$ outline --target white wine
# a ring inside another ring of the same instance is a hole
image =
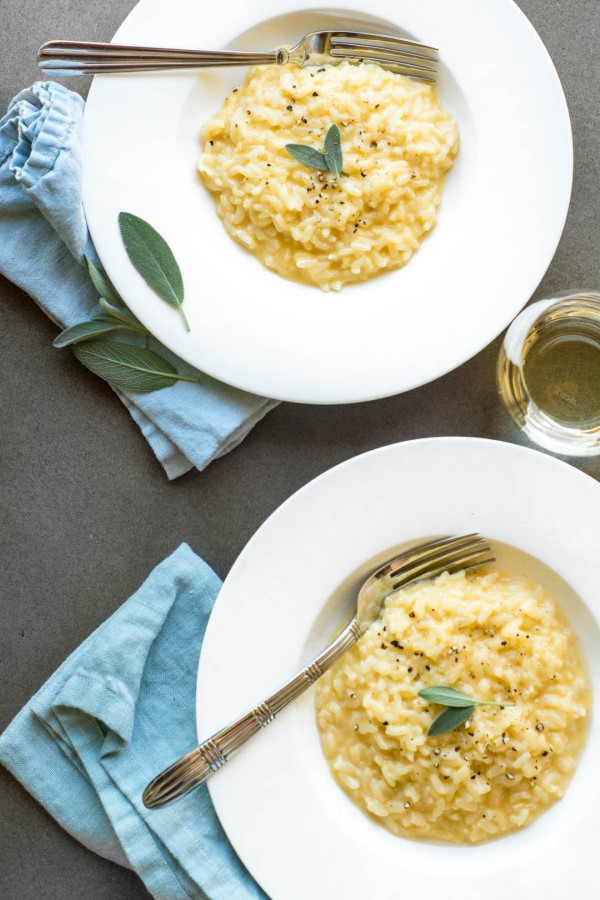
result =
[[[600,455],[600,294],[582,292],[536,303],[524,310],[508,329],[499,356],[497,374],[499,393],[508,411],[525,434],[542,447],[564,455]]]
[[[568,322],[553,320],[533,334],[523,363],[523,377],[531,398],[543,412],[565,426],[586,429],[600,428],[600,318],[596,324],[588,319],[569,318]]]

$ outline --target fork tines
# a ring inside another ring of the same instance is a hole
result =
[[[330,53],[332,57],[354,59],[378,64],[398,73],[432,83],[436,81],[438,57],[438,49],[409,40],[386,35],[354,32],[333,32],[330,37]]]
[[[411,548],[397,560],[391,562],[389,566],[379,574],[387,576],[393,583],[393,590],[421,578],[433,578],[446,571],[450,573],[485,565],[495,561],[489,543],[479,534],[475,533],[461,536],[445,538]]]

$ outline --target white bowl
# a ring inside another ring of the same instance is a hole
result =
[[[566,217],[572,181],[572,142],[567,108],[557,74],[540,39],[512,0],[404,0],[371,0],[366,14],[347,9],[344,0],[331,0],[326,10],[315,10],[307,0],[262,0],[252,3],[223,0],[214,12],[194,0],[142,0],[116,34],[115,41],[165,46],[266,48],[295,41],[308,31],[335,26],[391,31],[438,46],[441,50],[440,99],[460,124],[461,150],[446,183],[438,224],[406,267],[333,294],[280,278],[229,238],[215,212],[213,200],[195,173],[202,125],[245,74],[240,68],[194,72],[97,76],[92,85],[85,112],[84,205],[92,236],[106,271],[134,313],[171,350],[209,375],[257,394],[307,403],[342,403],[373,399],[404,391],[443,375],[476,353],[498,335],[534,292],[554,254]],[[170,243],[183,272],[191,332],[187,334],[178,313],[153,294],[130,264],[118,231],[117,215],[123,209],[148,219]]]
[[[197,724],[200,741],[262,700],[309,661],[330,639],[336,625],[348,619],[357,587],[371,569],[404,542],[438,534],[477,532],[514,550],[501,549],[503,563],[549,586],[581,640],[594,690],[594,710],[600,686],[600,579],[598,575],[598,535],[600,531],[600,484],[561,461],[515,445],[469,438],[436,438],[393,445],[361,455],[323,474],[291,497],[263,524],[236,561],[218,598],[206,632],[198,673]],[[389,900],[403,896],[434,900],[450,894],[468,900],[528,900],[532,897],[560,900],[571,894],[589,899],[596,874],[597,812],[600,795],[600,722],[594,712],[587,742],[566,795],[526,829],[489,843],[472,847],[410,841],[392,835],[361,812],[335,783],[320,749],[312,689],[268,727],[208,782],[218,815],[239,856],[272,900],[304,900],[308,897]]]

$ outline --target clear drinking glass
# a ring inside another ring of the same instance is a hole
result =
[[[562,455],[591,456],[600,454],[600,293],[591,291],[567,292],[550,299],[539,301],[525,308],[508,329],[498,358],[497,379],[499,393],[506,408],[516,423],[531,440],[548,450]]]

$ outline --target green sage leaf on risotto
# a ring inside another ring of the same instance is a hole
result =
[[[477,701],[464,693],[451,687],[441,685],[429,687],[419,691],[417,695],[428,701],[442,706],[461,708],[475,705]]]
[[[341,145],[341,137],[339,129],[337,125],[333,124],[329,128],[326,135],[324,143],[324,155],[329,171],[333,173],[336,177],[340,175],[343,167],[343,157]]]
[[[130,260],[140,275],[157,295],[171,305],[179,309],[188,332],[190,327],[182,307],[184,299],[184,286],[180,268],[167,242],[149,223],[132,213],[120,212],[118,218],[121,235]]]
[[[101,338],[76,344],[71,349],[82,364],[116,388],[136,392],[147,393],[170,386],[179,380],[197,382],[198,379],[180,375],[170,363],[154,351],[106,339]]]
[[[442,735],[455,729],[469,719],[475,709],[474,704],[467,707],[453,708],[446,708],[432,723],[427,733],[431,737]]]
[[[310,167],[325,171],[329,170],[329,167],[324,154],[314,148],[300,144],[288,144],[284,147],[290,155],[299,162]]]

